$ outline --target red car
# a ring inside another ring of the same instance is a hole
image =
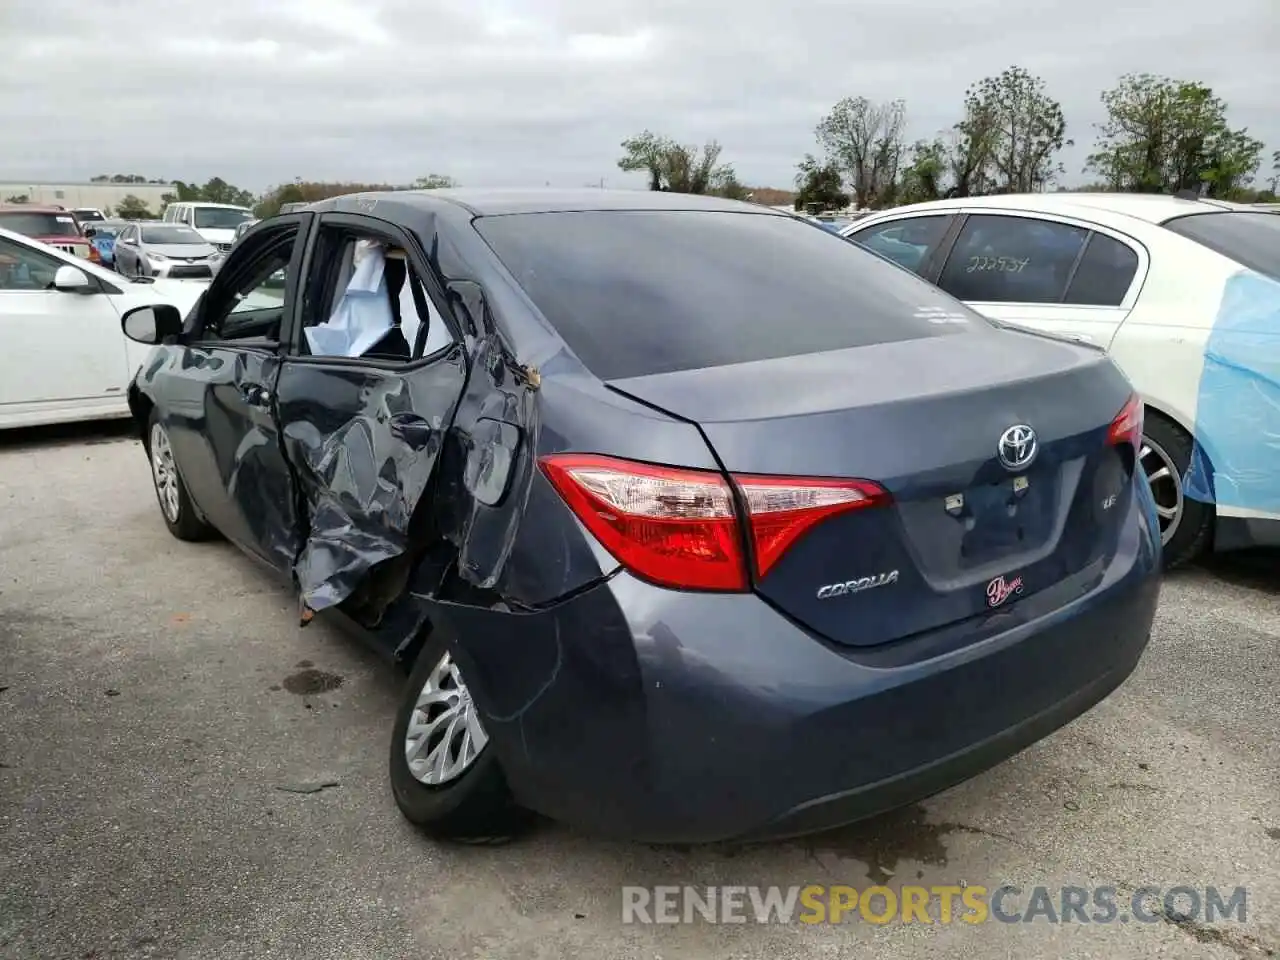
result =
[[[54,247],[62,251],[98,263],[100,258],[97,251],[83,234],[79,224],[71,212],[58,207],[48,207],[25,204],[13,205],[0,205],[0,226]]]

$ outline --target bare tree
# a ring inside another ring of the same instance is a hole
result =
[[[852,188],[858,207],[866,207],[885,194],[896,173],[903,153],[902,134],[905,124],[905,104],[901,99],[878,105],[864,97],[843,98],[818,125],[815,132],[819,143],[829,159],[835,162]]]

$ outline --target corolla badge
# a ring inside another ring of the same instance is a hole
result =
[[[1036,433],[1031,427],[1025,424],[1017,424],[1006,429],[999,439],[997,450],[999,460],[1007,470],[1018,471],[1030,466],[1035,459],[1038,452],[1038,441]]]
[[[896,569],[889,572],[881,573],[844,582],[825,585],[817,590],[817,599],[822,600],[846,595],[896,583],[900,573]]]
[[[987,584],[986,593],[988,605],[993,608],[1000,606],[1007,601],[1010,597],[1023,592],[1023,580],[1021,576],[1008,580],[1001,574]]]

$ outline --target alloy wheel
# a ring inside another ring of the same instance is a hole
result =
[[[1167,546],[1177,532],[1182,519],[1184,504],[1184,495],[1180,472],[1167,451],[1149,437],[1143,437],[1139,458],[1153,497],[1159,517],[1162,544]]]
[[[180,510],[177,472],[167,432],[161,424],[157,423],[152,426],[150,441],[150,457],[154,483],[162,509],[167,519],[172,523],[178,523]]]
[[[487,744],[488,738],[470,693],[450,655],[446,652],[432,670],[418,695],[405,737],[404,746],[406,759],[411,775],[426,786],[438,787],[458,778],[474,764]]]

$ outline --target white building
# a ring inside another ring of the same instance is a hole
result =
[[[37,205],[54,205],[66,208],[98,208],[111,215],[126,196],[132,195],[145,202],[151,213],[158,215],[163,205],[162,196],[177,192],[172,183],[123,183],[101,182],[58,183],[34,181],[0,181],[0,205],[15,202],[15,198],[26,197],[26,202]]]

